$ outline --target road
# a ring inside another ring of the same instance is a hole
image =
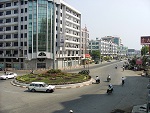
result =
[[[133,106],[134,105],[142,104],[146,103],[147,95],[147,91],[146,87],[149,81],[147,78],[142,77],[138,75],[134,72],[129,70],[122,71],[122,63],[120,63],[122,62],[118,63],[118,69],[115,69],[115,62],[114,64],[101,67],[94,68],[90,69],[90,74],[94,79],[97,75],[99,76],[101,80],[101,84],[93,84],[91,85],[78,88],[68,89],[59,89],[57,90],[53,93],[47,93],[35,92],[37,93],[28,92],[26,88],[22,88],[13,86],[10,83],[11,80],[0,80],[0,113],[68,113],[71,108],[75,113],[109,113],[114,109],[125,109]],[[108,82],[106,82],[106,78],[108,74],[111,74],[111,79],[112,77],[111,83],[112,83],[114,87],[114,91],[112,95],[107,95],[106,92],[108,86]],[[121,79],[122,75],[126,77],[125,81],[125,85],[123,87],[119,84],[121,84]]]

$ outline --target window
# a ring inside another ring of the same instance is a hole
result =
[[[9,41],[7,44],[6,42],[6,47],[12,46],[11,45],[11,43]],[[6,54],[7,54],[7,53],[6,52]]]
[[[27,38],[27,33],[24,33],[24,38]]]
[[[18,4],[17,0],[15,3],[14,1],[14,6],[17,6]]]
[[[18,26],[14,26],[14,30],[18,30]]]
[[[25,8],[25,13],[27,13],[27,8]]]
[[[10,7],[11,5],[11,3],[6,3],[6,7]]]
[[[23,25],[21,25],[21,29],[23,29]]]
[[[0,23],[3,23],[3,20],[0,20]]]
[[[21,13],[23,13],[23,9],[21,9]]]
[[[29,19],[32,19],[32,14],[29,14]]]
[[[0,35],[0,39],[3,39],[3,35]]]
[[[27,29],[27,25],[26,26],[25,24],[24,29]]]
[[[25,16],[25,21],[27,21],[27,16]]]
[[[6,31],[10,31],[11,29],[11,27],[6,27]]]
[[[14,22],[18,22],[18,17],[16,17],[15,19],[14,17]]]
[[[3,16],[3,12],[0,12],[0,16]]]
[[[10,15],[11,13],[11,11],[6,11],[6,15]]]
[[[3,43],[0,43],[0,47],[3,47]]]
[[[21,38],[23,38],[23,33],[21,33]]]
[[[6,19],[6,23],[10,23],[11,21],[11,17],[10,19]]]
[[[23,42],[22,41],[20,45],[23,46]]]
[[[3,27],[0,27],[0,31],[3,31]]]
[[[14,42],[14,46],[18,46],[18,42]]]
[[[27,46],[27,42],[24,42],[24,46]]]
[[[23,17],[21,17],[21,21],[23,21]]]
[[[11,37],[11,35],[6,35],[6,39],[10,39]]]
[[[18,14],[18,10],[16,10],[18,9],[14,10],[14,14]]]
[[[27,1],[25,1],[25,4],[27,4]]]
[[[3,8],[3,4],[0,4],[0,8]]]
[[[14,38],[18,38],[18,34],[14,34]]]
[[[21,1],[21,5],[25,4],[23,2],[23,0]]]

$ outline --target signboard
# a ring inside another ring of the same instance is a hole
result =
[[[136,62],[136,64],[142,64],[142,60],[141,59],[137,59]]]
[[[147,45],[145,44],[150,44],[150,36],[142,36],[141,39],[141,45],[145,45],[143,44]]]
[[[64,38],[63,34],[60,34],[60,42],[59,46],[62,47],[64,47]]]

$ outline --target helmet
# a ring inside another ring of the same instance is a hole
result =
[[[71,113],[73,113],[73,110],[68,111]]]

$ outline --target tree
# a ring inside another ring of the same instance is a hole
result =
[[[100,60],[100,51],[99,50],[95,50],[90,53],[90,54],[92,58],[92,59],[96,60]]]
[[[146,55],[149,51],[149,46],[143,46],[141,50],[141,55]]]

